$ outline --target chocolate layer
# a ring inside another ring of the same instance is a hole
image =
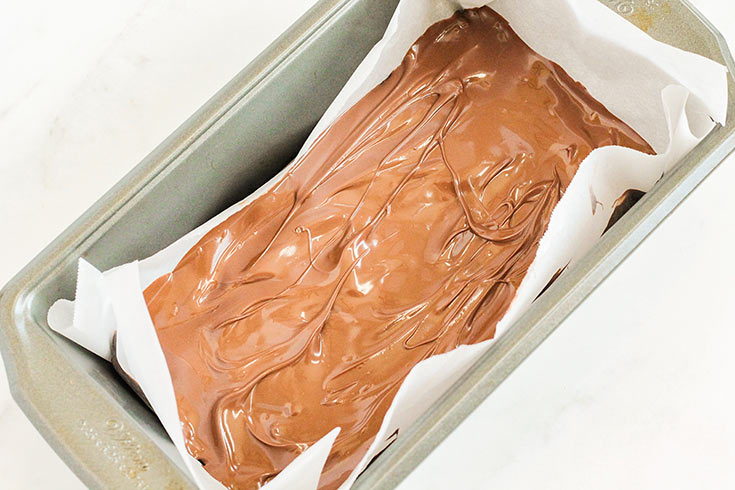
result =
[[[212,475],[230,488],[254,488],[268,481],[310,445],[339,425],[342,429],[325,467],[320,488],[335,489],[363,457],[400,385],[413,366],[430,356],[491,338],[530,265],[553,210],[583,160],[595,147],[621,145],[652,153],[645,141],[608,111],[555,64],[531,51],[498,14],[485,7],[461,12],[430,27],[411,48],[396,71],[336,121],[272,189],[212,230],[182,259],[173,272],[156,280],[144,294],[171,372],[188,450]]]

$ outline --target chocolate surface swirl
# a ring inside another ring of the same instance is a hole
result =
[[[323,472],[320,489],[338,488],[367,451],[400,385],[413,366],[430,356],[491,338],[530,265],[553,210],[583,160],[595,147],[621,145],[651,153],[645,141],[609,112],[556,64],[531,51],[497,13],[486,7],[460,12],[431,26],[409,50],[398,69],[338,119],[271,189],[205,235],[169,274],[159,277],[144,294],[170,369],[188,450],[212,475],[230,488],[256,488],[269,480],[309,446],[337,426],[342,428]]]

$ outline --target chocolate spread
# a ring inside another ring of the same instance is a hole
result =
[[[320,488],[333,489],[343,482],[369,448],[402,381],[419,361],[465,344],[491,339],[532,261],[551,214],[582,161],[594,148],[617,144],[652,153],[647,143],[594,99],[559,66],[532,51],[492,9],[484,8],[462,11],[427,28],[392,74],[339,118],[269,191],[207,233],[184,257],[172,272],[157,279],[144,294],[170,369],[188,451],[228,488],[255,488],[267,482],[304,450],[338,425],[341,430],[323,472]]]

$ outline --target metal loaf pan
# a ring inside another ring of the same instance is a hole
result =
[[[77,258],[83,257],[101,269],[149,256],[266,182],[292,159],[314,125],[369,49],[380,39],[398,0],[322,0],[219,92],[30,263],[0,293],[0,342],[13,396],[35,426],[84,483],[95,489],[176,489],[193,488],[180,459],[154,415],[116,375],[111,365],[48,330],[45,313],[56,299],[74,297]],[[735,123],[717,128],[609,230],[585,258],[565,272],[530,309],[445,396],[370,465],[355,485],[359,488],[393,488],[529,355],[611,270],[735,147]],[[661,41],[707,56],[727,65],[732,75],[735,65],[720,34],[684,0],[603,0],[605,4]],[[735,121],[735,83],[730,77],[728,120]]]

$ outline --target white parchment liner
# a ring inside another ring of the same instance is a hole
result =
[[[657,180],[714,127],[714,121],[724,123],[727,100],[726,68],[708,59],[659,43],[594,0],[402,0],[381,40],[366,57],[315,128],[298,157],[343,112],[389,75],[400,63],[409,47],[432,23],[450,16],[455,10],[489,4],[509,21],[511,26],[532,49],[562,66],[573,78],[581,82],[593,96],[645,138],[658,154],[653,156],[622,147],[596,148],[584,161],[552,215],[549,227],[542,239],[536,257],[505,316],[498,325],[496,338],[504,333],[541,291],[555,272],[581,256],[598,239],[609,220],[615,200],[627,189],[649,190]],[[181,258],[212,228],[269,189],[278,176],[254,194],[225,211],[155,255],[102,272],[80,259],[75,302],[59,299],[48,312],[49,326],[109,361],[112,335],[117,332],[117,354],[121,367],[136,379],[201,489],[223,489],[185,449],[172,383],[142,292],[156,278],[171,271]],[[387,438],[399,428],[405,429],[449,387],[494,342],[490,340],[427,359],[413,369],[398,392],[369,451],[342,488],[348,488],[374,455],[384,447]],[[339,429],[335,429],[312,446],[267,485],[267,489],[316,489],[322,468]]]

